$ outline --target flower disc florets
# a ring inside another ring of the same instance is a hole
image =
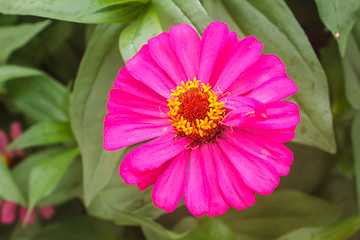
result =
[[[200,143],[211,140],[220,130],[220,123],[225,114],[225,108],[223,108],[224,102],[218,102],[217,94],[213,91],[212,91],[210,86],[200,82],[194,78],[194,81],[182,82],[182,86],[177,86],[176,90],[172,90],[171,99],[168,99],[169,114],[171,118],[169,121],[173,123],[172,125],[177,131],[176,139],[178,138],[187,136],[192,138],[194,142]]]

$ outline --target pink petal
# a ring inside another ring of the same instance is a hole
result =
[[[290,166],[293,161],[293,155],[291,151],[281,143],[278,143],[238,129],[234,129],[232,133],[224,132],[225,136],[231,140],[234,145],[239,149],[240,149],[243,154],[249,158],[251,158],[255,161],[259,161],[258,159],[264,160],[268,162],[274,166],[277,171],[279,175],[287,175],[290,170]]]
[[[233,142],[228,140],[224,138],[220,138],[216,140],[231,162],[235,168],[245,184],[251,189],[256,192],[262,195],[269,195],[278,186],[279,182],[279,176],[274,166],[260,158],[255,159],[250,155],[245,152],[242,152],[237,146],[233,145]]]
[[[209,183],[209,186],[211,186],[211,196],[210,211],[208,212],[208,216],[211,217],[217,215],[221,215],[223,214],[228,210],[229,206],[227,202],[224,199],[221,192],[218,182],[215,161],[213,157],[213,154],[209,148],[209,144],[205,144],[201,146],[201,150],[202,158],[206,161],[202,161],[202,168],[204,169],[207,179]]]
[[[175,83],[177,85],[181,85],[181,81],[186,82],[187,78],[183,69],[179,61],[176,56],[171,47],[169,33],[163,33],[155,37],[150,39],[148,43],[150,53],[152,57],[157,63],[167,74]]]
[[[216,164],[218,183],[220,187],[223,196],[227,203],[236,209],[240,210],[244,209],[249,206],[253,205],[256,201],[254,192],[246,186],[242,180],[239,175],[231,164],[228,158],[218,146],[217,144],[210,144],[212,151],[213,149],[215,164]]]
[[[0,153],[2,153],[3,154],[5,149],[8,147],[9,143],[6,133],[4,131],[0,130]]]
[[[25,220],[28,209],[23,207],[21,207],[20,209],[19,218],[20,216],[20,221],[25,225],[31,225],[35,220],[35,212],[33,209],[31,212],[27,220],[26,218]]]
[[[55,209],[51,206],[44,206],[37,208],[37,209],[42,217],[45,219],[51,219],[53,216],[55,212]]]
[[[157,93],[153,90],[130,75],[126,68],[125,67],[120,69],[119,73],[115,81],[114,82],[114,88],[120,89],[128,92],[138,96],[139,97],[150,100],[150,101],[158,103],[162,105],[167,105],[167,103],[166,98],[165,98]]]
[[[228,61],[224,66],[218,80],[215,85],[214,89],[218,89],[222,91],[226,90],[232,83],[235,80],[247,69],[255,63],[260,56],[262,51],[263,46],[256,38],[252,36],[248,36],[242,40],[238,43],[234,52],[230,57]]]
[[[126,184],[130,185],[134,184],[138,184],[142,183],[142,185],[144,185],[152,179],[156,178],[162,173],[165,168],[165,165],[160,166],[159,168],[153,169],[149,171],[141,173],[140,174],[133,171],[130,166],[130,158],[125,158],[122,160],[119,171],[120,175],[124,180]]]
[[[229,32],[225,43],[216,63],[209,81],[210,86],[215,86],[216,83],[225,65],[229,60],[236,48],[236,47],[240,41],[240,40],[237,39],[237,33],[235,32]]]
[[[251,119],[241,124],[242,127],[250,128],[267,129],[284,129],[293,128],[300,122],[299,110],[298,106],[294,103],[286,101],[280,101],[278,102],[273,102],[265,105],[267,111],[266,116],[266,120],[262,121]]]
[[[157,180],[158,178],[167,167],[168,165],[168,161],[161,166],[159,168],[148,171],[145,178],[137,184],[138,187],[140,191],[142,191],[154,184]]]
[[[188,146],[189,140],[185,138],[174,140],[175,134],[176,133],[170,132],[151,141],[131,151],[125,158],[129,158],[130,166],[133,171],[139,174],[159,167],[183,150]]]
[[[19,137],[22,133],[22,131],[21,126],[19,122],[13,122],[10,126],[10,136],[12,140],[13,141]],[[17,157],[24,158],[25,156],[25,154],[23,150],[21,149],[17,149],[13,151],[17,156]]]
[[[162,106],[163,109],[167,109],[167,105],[160,105],[159,103],[153,102],[147,99],[145,99],[135,95],[119,89],[110,89],[110,95],[109,100],[107,104],[107,108],[109,112],[117,112],[125,110],[132,112],[150,115],[157,117],[162,117],[162,113],[160,110]]]
[[[12,124],[11,122],[10,129],[10,136],[13,141],[19,137],[22,133],[22,131],[21,126],[19,122],[13,122]]]
[[[217,61],[228,37],[229,30],[227,25],[218,21],[213,22],[207,27],[202,36],[201,47],[201,52],[199,72],[198,76],[200,81],[206,84],[209,80],[214,68]]]
[[[190,163],[188,173],[185,184],[184,193],[184,200],[185,204],[190,212],[195,216],[200,216],[209,213],[210,209],[211,198],[210,187],[206,177],[205,169],[203,167],[205,163],[201,162],[206,161],[201,154],[201,147],[200,147],[193,150],[192,151]]]
[[[109,125],[108,118],[111,118],[111,114],[109,114],[105,117],[104,126],[104,142],[103,146],[105,150],[111,151],[120,149],[142,141],[146,140],[163,135],[171,131],[173,128],[165,118],[164,121],[159,121],[156,123],[146,123],[127,121],[121,121],[115,124]]]
[[[196,31],[192,27],[185,23],[170,27],[169,34],[170,32],[170,42],[173,50],[184,70],[188,80],[193,80],[193,78],[197,76],[199,68],[200,54],[200,46],[201,44],[200,39]]]
[[[286,67],[277,56],[273,55],[261,55],[258,60],[237,79],[233,82],[225,92],[229,92],[233,95],[237,95],[245,93],[250,91],[259,86],[263,83],[273,78],[283,77],[285,73]]]
[[[295,85],[295,84],[291,79],[287,78],[274,78],[262,84],[258,87],[256,88],[250,93],[246,96],[254,98],[264,103],[267,103],[276,101],[284,99],[292,95],[298,91],[298,89]]]
[[[6,225],[14,223],[16,216],[17,204],[14,202],[9,201],[5,201],[2,206],[1,213],[1,223]]]
[[[266,111],[263,103],[257,100],[248,97],[240,96],[228,98],[227,97],[224,107],[229,109],[233,109],[233,111],[229,112],[225,117],[222,122],[224,124],[228,126],[238,126],[245,121],[249,119],[254,118],[258,120],[265,120],[266,116]]]
[[[161,68],[151,57],[148,50],[148,46],[144,45],[138,53],[134,57],[127,61],[125,65],[130,74],[135,78],[165,98],[169,98],[171,93],[170,90],[176,88],[175,83],[167,77],[167,76]]]
[[[185,150],[180,153],[174,158],[166,169],[160,176],[157,180],[155,184],[152,192],[152,196],[154,204],[158,207],[168,212],[173,212],[176,208],[180,201],[184,190],[185,181],[187,172],[187,168],[189,163],[191,150]]]
[[[294,129],[295,131],[295,127],[291,127],[293,128],[279,129],[266,129],[246,128],[242,129],[245,130],[254,134],[259,135],[265,138],[273,140],[273,141],[283,143],[291,141],[295,136]]]

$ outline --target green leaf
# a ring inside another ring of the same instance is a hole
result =
[[[204,0],[203,3],[205,8],[213,18],[229,24],[231,30],[235,30],[240,38],[246,35],[253,35],[263,43],[264,47],[264,54],[273,54],[278,55],[287,67],[287,75],[294,80],[297,86],[301,90],[289,99],[299,104],[301,120],[295,132],[296,135],[293,141],[304,144],[317,147],[331,153],[337,152],[336,151],[329,100],[328,88],[326,78],[322,68],[305,34],[284,1],[280,0]]]
[[[14,65],[3,65],[1,66],[0,67],[0,84],[12,79],[19,78],[28,77],[45,75],[45,73],[33,68],[26,67]]]
[[[38,202],[38,206],[58,205],[67,202],[73,198],[82,199],[82,195],[83,191],[82,186],[82,169],[81,160],[77,157],[71,164],[66,171],[51,194]]]
[[[301,228],[290,232],[276,239],[279,240],[315,240],[313,239],[319,240],[313,237],[315,236],[315,235],[323,230],[323,227],[304,227],[306,228]]]
[[[31,118],[37,121],[52,120],[56,120],[65,122],[68,121],[67,105],[69,100],[68,91],[57,81],[47,76],[39,76],[37,77],[31,77],[18,79],[6,82],[6,87],[11,100],[15,105],[17,107]]]
[[[347,239],[353,235],[357,231],[360,229],[360,216],[356,216],[347,219],[338,223],[334,225],[324,227],[313,227],[301,228],[281,236],[278,240],[314,240],[312,239],[321,240],[340,240]]]
[[[122,239],[123,233],[123,228],[121,228],[108,221],[104,221],[99,219],[87,216],[78,216],[65,221],[53,224],[48,225],[36,233],[32,239],[37,240],[46,240],[50,239],[55,240],[64,240],[62,239],[73,240],[84,239],[91,240],[106,239],[104,240],[117,239]]]
[[[85,204],[88,206],[93,198],[97,195],[106,184],[110,178],[123,151],[107,152],[103,149],[103,120],[106,113],[106,103],[108,99],[108,93],[112,86],[118,71],[123,65],[118,49],[118,39],[120,32],[123,28],[123,24],[113,24],[111,25],[99,25],[95,30],[89,43],[81,63],[78,74],[76,79],[71,101],[71,120],[73,129],[81,151],[83,164],[83,172],[84,196]],[[94,173],[98,170],[104,174]]]
[[[10,144],[7,150],[12,150],[22,148],[26,148],[38,146],[43,146],[75,140],[69,123],[62,122],[56,121],[44,121],[32,126],[19,137]]]
[[[349,35],[348,46],[344,58],[342,59],[345,79],[345,92],[348,100],[354,109],[360,110],[360,61],[359,63],[360,55],[360,20],[354,27],[353,33]]]
[[[358,207],[360,207],[360,150],[359,145],[360,147],[360,113],[358,112],[357,112],[352,124],[351,131],[352,144],[353,148],[354,158],[354,163],[356,182],[356,187],[358,203]]]
[[[125,184],[119,175],[117,167],[113,172],[109,172],[106,174],[111,175],[110,181],[93,200],[87,209],[90,215],[106,219],[112,219],[104,208],[103,201],[104,201],[110,206],[118,210],[130,212],[146,217],[153,219],[166,212],[158,208],[153,204],[151,190],[139,191],[136,185],[129,186]],[[124,226],[126,223],[124,221]]]
[[[32,209],[36,204],[39,201],[50,194],[51,194],[63,176],[66,171],[68,167],[79,153],[78,148],[74,148],[65,151],[61,153],[42,161],[35,165],[31,171],[29,182],[29,208]]]
[[[2,199],[7,199],[5,200],[13,201],[20,204],[25,205],[25,200],[20,190],[16,184],[7,165],[5,163],[2,156],[0,154],[0,195]]]
[[[62,152],[64,150],[60,148],[52,148],[38,152],[35,153],[29,156],[28,156],[17,164],[12,170],[12,174],[15,182],[25,197],[26,196],[28,195],[28,185],[31,169],[37,164],[42,161],[58,154]]]
[[[201,4],[199,0],[188,1],[178,0],[153,0],[154,5],[161,25],[164,31],[168,31],[171,26],[176,25],[182,23],[187,23],[193,26],[198,32],[198,33],[202,34],[211,21],[210,17]]]
[[[272,193],[270,196],[257,196],[257,201],[255,205],[240,212],[235,210],[229,210],[228,213],[220,217],[223,222],[231,227],[235,231],[245,234],[253,235],[258,237],[269,238],[273,239],[298,228],[314,225],[323,225],[335,223],[342,215],[342,208],[336,205],[327,202],[319,198],[313,197],[297,191],[289,190],[283,190]]]
[[[68,168],[60,180],[51,194],[40,201],[36,204],[37,206],[48,205],[57,205],[70,200],[72,198],[76,197],[81,198],[82,191],[81,186],[82,171],[80,159],[76,159]],[[12,171],[13,177],[15,182],[23,194],[24,196],[28,196],[28,185],[30,177],[31,170],[39,163],[46,160],[56,156],[64,152],[64,148],[51,148],[46,150],[40,151],[28,156],[19,163],[15,167]]]
[[[120,22],[131,21],[138,15],[141,10],[142,6],[148,2],[148,0],[110,0],[98,1],[78,0],[70,0],[54,1],[50,3],[46,0],[40,0],[36,1],[28,0],[14,0],[10,1],[4,0],[0,0],[0,12],[6,14],[29,15],[51,18],[66,21],[84,23],[101,23]]]
[[[25,23],[20,25],[14,26],[0,27],[0,44],[1,48],[0,57],[0,65],[4,64],[13,51],[23,46],[28,42],[35,36],[50,24],[49,19],[44,21],[40,21],[36,23]],[[2,1],[0,1],[0,6],[2,6]]]
[[[161,33],[162,31],[156,12],[153,5],[149,5],[148,9],[133,23],[127,27],[121,32],[119,40],[119,48],[124,61],[128,60],[138,52],[143,45],[147,43],[148,39],[157,35]]]
[[[235,235],[227,225],[226,225],[222,222],[213,218],[209,218],[197,228],[192,232],[186,236],[186,239],[191,240],[203,239],[212,240],[216,240],[220,239],[225,240],[233,240],[235,236]]]
[[[341,67],[342,63],[339,51],[336,43],[333,38],[326,47],[320,49],[320,60],[323,67],[325,71],[329,84],[331,100],[332,111],[335,117],[337,116],[349,108],[349,104],[344,94],[345,89],[343,68]]]
[[[347,1],[339,0],[315,0],[318,8],[320,17],[322,21],[325,25],[332,33],[336,40],[337,38],[341,54],[344,55],[346,47],[348,36],[356,21],[360,16],[360,1],[356,0],[345,0]]]
[[[156,236],[157,238],[155,239],[180,239],[183,235],[178,234],[167,229],[158,223],[157,223],[149,218],[136,214],[132,212],[124,211],[120,211],[116,209],[111,207],[105,202],[103,202],[103,204],[106,210],[109,214],[113,220],[115,224],[119,225],[138,226],[142,226],[142,228],[147,229],[152,232],[152,236]],[[149,239],[153,239],[155,238],[151,238]]]
[[[179,24],[184,22],[194,26],[199,33],[203,32],[207,25],[211,22],[209,17],[199,2],[200,1],[159,0],[154,0],[152,6],[150,4],[146,10],[137,20],[122,31],[119,40],[119,48],[124,61],[128,60],[138,52],[144,44],[146,44],[149,39],[165,31],[169,30],[170,26]]]
[[[279,189],[292,189],[300,191],[309,193],[313,192],[323,185],[326,180],[328,180],[329,173],[333,170],[334,160],[334,156],[316,148],[307,146],[301,144],[289,143],[287,145],[294,155],[294,160],[291,166],[291,170],[289,174],[281,179]]]
[[[347,219],[341,222],[329,227],[325,228],[324,230],[317,234],[315,234],[315,239],[324,240],[338,240],[347,239],[360,229],[360,216],[356,216]]]

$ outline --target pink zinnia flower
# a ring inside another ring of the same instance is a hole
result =
[[[294,130],[299,121],[299,111],[297,105],[291,102],[281,100],[294,94],[298,89],[285,73],[285,67],[276,55],[261,55],[263,46],[253,35],[238,41],[236,32],[229,32],[227,25],[220,22],[214,22],[209,25],[200,39],[196,31],[186,24],[171,27],[169,33],[163,33],[150,39],[132,59],[119,72],[107,104],[108,113],[104,121],[104,149],[115,150],[146,140],[152,140],[133,150],[122,160],[120,174],[127,184],[136,184],[141,191],[154,184],[152,193],[154,205],[169,212],[174,211],[183,196],[185,204],[190,212],[197,217],[204,214],[211,216],[225,213],[230,205],[236,209],[243,209],[255,203],[255,194],[268,195],[279,185],[279,175],[288,175],[293,159],[293,153],[282,144],[291,140],[294,136]]]
[[[25,159],[26,155],[22,149],[18,149],[13,151],[6,151],[7,146],[8,148],[9,142],[8,137],[4,131],[0,130],[0,153],[6,164],[11,168],[12,168],[21,161]],[[5,225],[11,224],[15,222],[18,207],[17,203],[0,199],[0,223]],[[25,225],[29,225],[33,223],[35,219],[35,211],[33,210],[30,214],[28,218],[26,219],[27,208],[20,206],[19,217],[21,222]],[[21,126],[18,122],[13,122],[10,126],[10,136],[13,141],[22,134]],[[44,219],[50,219],[54,214],[54,208],[51,206],[45,206],[41,207],[38,207],[37,210]]]

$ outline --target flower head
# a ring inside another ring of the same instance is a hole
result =
[[[8,137],[4,131],[0,130],[0,153],[4,161],[9,168],[12,168],[27,157],[22,149],[18,149],[11,151],[6,151],[7,146],[8,148],[9,142]],[[17,203],[10,201],[0,199],[0,223],[5,225],[11,224],[15,222],[18,207]],[[28,217],[26,218],[27,213],[28,209],[20,205],[19,217],[20,221],[25,225],[29,225],[34,222],[36,217],[35,210],[32,210]],[[17,122],[13,122],[10,126],[10,137],[12,141],[19,137],[22,133],[21,125]],[[36,209],[44,219],[50,219],[54,214],[54,208],[51,206],[43,206]]]
[[[267,196],[279,185],[279,175],[288,175],[293,159],[292,152],[282,144],[293,139],[295,128],[299,121],[299,111],[296,104],[286,101],[280,101],[294,94],[298,89],[285,73],[285,67],[277,56],[271,55],[261,55],[263,45],[251,35],[239,41],[235,32],[230,32],[226,24],[219,22],[214,22],[209,25],[200,39],[196,31],[186,24],[171,27],[169,33],[164,33],[152,38],[141,49],[119,72],[107,104],[108,113],[104,121],[104,149],[115,150],[146,140],[152,140],[133,150],[123,159],[119,172],[126,184],[136,184],[141,191],[154,184],[152,193],[154,205],[171,212],[176,208],[183,195],[186,206],[193,215],[198,216],[205,214],[212,216],[225,213],[230,206],[240,210],[255,204],[255,192]]]

